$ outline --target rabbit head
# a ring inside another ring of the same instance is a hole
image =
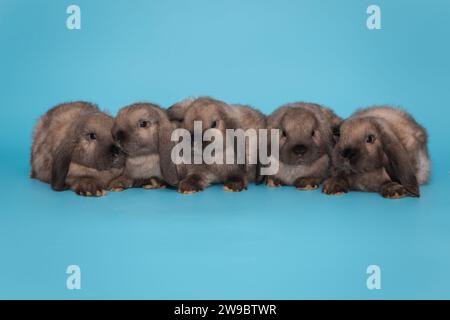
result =
[[[220,130],[225,135],[225,130],[237,128],[236,120],[230,116],[230,106],[224,102],[207,97],[202,97],[193,101],[185,111],[183,119],[183,127],[193,133],[194,125],[194,121],[201,121],[203,130],[204,131],[211,128]]]
[[[175,184],[177,179],[175,166],[171,158],[171,152],[173,144],[170,138],[174,127],[170,121],[165,111],[155,104],[147,103],[136,103],[121,109],[115,120],[112,130],[112,135],[117,144],[121,147],[128,157],[136,157],[154,154],[159,154],[160,158],[161,171],[169,184]]]
[[[224,143],[225,143],[226,131],[228,129],[234,129],[238,128],[238,121],[231,114],[231,106],[221,101],[206,97],[202,97],[193,101],[185,110],[183,117],[182,127],[190,132],[192,137],[192,143],[194,140],[194,121],[200,121],[202,125],[202,133],[209,129],[219,130],[222,134]],[[211,142],[207,141],[202,141],[202,148],[204,148]]]
[[[90,168],[101,170],[108,170],[112,168],[122,168],[124,165],[124,156],[120,149],[115,143],[111,135],[111,129],[113,125],[113,118],[105,113],[95,111],[86,113],[81,116],[72,123],[67,133],[55,151],[55,156],[53,161],[51,182],[52,186],[55,190],[61,190],[65,188],[65,182],[69,169],[70,163],[78,164]]]
[[[268,119],[268,125],[269,129],[276,129],[280,130],[280,160],[286,164],[295,165],[310,165],[330,150],[330,146],[332,141],[332,135],[331,126],[326,124],[324,119],[318,114],[320,107],[312,104],[313,108],[308,108],[303,104],[299,104],[295,107],[288,106],[281,109]],[[312,109],[317,108],[317,112]]]
[[[112,135],[114,139],[122,148],[125,153],[130,156],[138,156],[158,153],[160,128],[169,126],[169,122],[167,116],[164,111],[156,105],[148,103],[137,103],[121,109],[116,117],[112,131]]]
[[[392,180],[401,184],[412,194],[418,196],[419,192],[418,182],[416,177],[415,172],[407,151],[388,123],[383,119],[371,116],[363,117],[354,116],[350,118],[342,123],[339,132],[339,137],[333,153],[333,163],[337,170],[347,174],[356,174],[374,171],[381,168],[385,168]]]

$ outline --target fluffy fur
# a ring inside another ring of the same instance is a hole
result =
[[[248,106],[240,105],[229,105],[221,101],[208,97],[202,97],[195,99],[191,99],[183,101],[174,105],[168,109],[168,113],[171,120],[179,123],[179,126],[187,130],[193,134],[194,130],[194,121],[201,121],[203,131],[212,128],[222,131],[224,139],[224,150],[225,146],[226,129],[241,129],[246,130],[251,128],[257,130],[265,127],[265,118],[263,114],[256,110]],[[224,183],[224,190],[229,191],[238,192],[247,189],[248,181],[259,181],[257,165],[243,164],[225,164],[225,159],[223,164],[196,164],[180,165],[178,169],[180,180],[178,187],[179,192],[187,194],[201,191],[210,185],[216,183]],[[208,144],[209,143],[203,143],[201,152]]]
[[[120,175],[124,162],[123,155],[114,143],[111,134],[111,129],[113,125],[113,119],[108,115],[99,111],[98,107],[86,102],[74,102],[59,105],[50,110],[39,119],[34,131],[31,157],[32,177],[51,184],[52,189],[60,191],[70,188],[80,195],[91,196],[100,196],[105,194],[105,190],[112,179]]]
[[[427,134],[424,128],[415,121],[412,116],[402,110],[387,106],[381,106],[361,110],[355,113],[341,125],[339,140],[333,152],[333,174],[324,184],[324,192],[328,194],[339,194],[354,190],[376,192],[387,198],[400,198],[406,196],[420,197],[419,185],[427,182],[430,174],[430,163],[427,146]]]
[[[127,188],[134,187],[141,187],[149,189],[163,188],[167,185],[176,185],[178,181],[177,171],[171,160],[170,155],[173,144],[170,140],[170,136],[174,127],[169,120],[165,111],[155,104],[147,103],[135,103],[120,110],[115,120],[112,132],[115,141],[122,149],[126,155],[126,164],[122,175],[110,183],[110,189],[116,191],[120,191]]]
[[[268,129],[278,129],[280,133],[280,139],[279,144],[280,148],[279,163],[279,169],[278,173],[267,178],[267,186],[276,187],[283,185],[292,185],[301,190],[309,190],[318,188],[321,182],[327,177],[330,165],[330,158],[333,145],[333,129],[339,126],[341,119],[331,110],[316,104],[308,103],[291,103],[283,106],[274,111],[268,118]]]

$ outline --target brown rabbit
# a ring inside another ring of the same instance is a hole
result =
[[[332,176],[324,183],[323,192],[327,194],[341,194],[353,190],[376,192],[387,198],[400,198],[406,196],[420,197],[419,185],[428,182],[430,171],[430,163],[427,146],[427,134],[424,128],[417,123],[409,114],[402,110],[387,106],[381,106],[360,110],[341,124],[339,140],[333,152],[333,169]]]
[[[61,191],[70,188],[78,194],[86,196],[100,196],[106,194],[105,190],[112,179],[120,175],[124,164],[124,157],[112,139],[111,130],[113,123],[112,117],[100,111],[95,105],[85,102],[74,102],[59,105],[50,110],[39,119],[34,131],[31,158],[31,164],[32,168],[31,177],[49,183],[54,190]]]
[[[265,127],[265,118],[263,114],[256,110],[250,107],[241,105],[229,105],[221,101],[208,97],[201,97],[194,100],[186,100],[176,104],[168,109],[168,113],[171,120],[180,122],[180,127],[186,129],[193,135],[194,133],[194,121],[201,121],[203,131],[211,128],[219,130],[224,138],[223,142],[225,151],[225,145],[226,129],[253,129],[257,130]],[[180,177],[180,181],[178,187],[179,192],[187,194],[201,191],[211,184],[218,183],[224,183],[224,190],[229,191],[238,192],[247,189],[248,181],[255,181],[259,179],[257,175],[258,172],[256,164],[252,165],[247,162],[239,165],[236,161],[232,164],[226,164],[224,159],[223,164],[214,163],[212,164],[189,164],[177,166]],[[209,144],[204,141],[201,146],[201,151]],[[249,155],[246,149],[246,160],[248,160]]]
[[[274,129],[280,130],[279,170],[277,174],[267,177],[267,186],[276,187],[283,185],[294,185],[297,189],[304,190],[316,189],[327,176],[329,171],[331,152],[334,143],[333,136],[333,128],[337,128],[342,120],[331,110],[317,104],[309,103],[292,103],[283,106],[274,111],[267,119],[269,130]]]
[[[120,110],[115,120],[112,132],[115,141],[122,148],[126,155],[126,163],[123,175],[111,182],[110,186],[111,190],[120,191],[126,188],[135,187],[142,187],[148,189],[163,188],[169,185],[176,185],[178,181],[176,166],[172,163],[170,155],[174,144],[170,140],[171,134],[174,127],[169,120],[165,110],[154,104],[148,103],[135,103]]]
[[[193,98],[188,98],[174,104],[167,109],[167,113],[170,120],[178,124],[182,124],[183,120],[184,120],[185,112],[195,99]]]

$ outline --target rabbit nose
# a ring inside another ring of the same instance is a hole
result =
[[[125,139],[125,135],[126,135],[124,131],[122,130],[118,130],[114,132],[113,135],[114,140],[119,141],[119,142],[124,140]]]
[[[356,148],[352,148],[348,147],[350,148],[346,148],[340,152],[340,155],[344,158],[351,160],[353,158],[357,155],[358,151]]]
[[[297,155],[300,156],[305,154],[308,150],[308,149],[305,145],[301,144],[297,145],[296,145],[292,148],[292,152]]]

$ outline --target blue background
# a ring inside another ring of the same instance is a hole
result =
[[[424,1],[371,1],[202,0],[116,1],[98,0],[50,1],[0,0],[0,175],[2,184],[0,222],[0,298],[155,298],[250,299],[351,298],[371,299],[416,298],[450,298],[450,174],[449,121],[450,81],[450,2],[445,0]],[[36,120],[49,108],[61,102],[81,99],[94,102],[115,114],[121,106],[144,99],[167,107],[185,96],[211,95],[229,102],[251,104],[268,113],[283,103],[302,100],[323,103],[345,118],[358,107],[385,103],[404,106],[429,130],[433,172],[432,183],[423,187],[421,199],[385,200],[376,194],[353,193],[340,197],[326,197],[318,191],[302,192],[290,188],[274,189],[251,186],[247,192],[236,194],[224,193],[219,185],[194,196],[184,196],[170,190],[153,191],[131,190],[97,199],[79,197],[71,192],[55,193],[47,185],[28,178],[31,132]],[[374,3],[381,5],[383,29],[371,31],[366,28],[367,6]],[[82,271],[82,290],[66,290],[66,266],[78,264]],[[81,7],[82,30],[66,29],[66,7],[74,3]],[[372,264],[380,265],[382,273],[382,290],[368,290],[366,268]]]

